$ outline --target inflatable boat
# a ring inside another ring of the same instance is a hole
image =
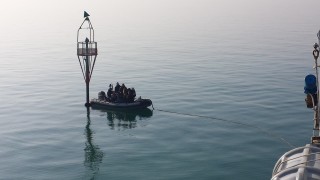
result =
[[[112,102],[107,100],[99,99],[93,98],[90,103],[92,108],[101,109],[141,109],[146,108],[152,105],[152,101],[149,99],[145,99],[139,98],[135,100],[132,102]]]

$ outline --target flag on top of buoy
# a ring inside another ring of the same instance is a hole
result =
[[[84,12],[84,18],[89,17],[87,16],[91,16],[85,11]]]

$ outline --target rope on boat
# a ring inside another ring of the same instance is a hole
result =
[[[193,114],[177,112],[173,111],[159,109],[155,109],[152,103],[152,108],[155,110],[162,112],[173,114],[184,115],[184,116],[195,117],[209,119],[220,121],[224,121],[225,122],[236,124],[244,126],[249,127],[260,130],[262,132],[263,132],[273,138],[279,140],[283,143],[290,147],[291,148],[295,148],[295,146],[294,146],[282,137],[274,133],[264,129],[258,126],[250,124],[239,122],[236,121],[219,118],[207,116]]]

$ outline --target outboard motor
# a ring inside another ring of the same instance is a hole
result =
[[[98,94],[98,99],[101,100],[105,100],[106,98],[106,93],[104,91],[100,91]]]
[[[308,95],[306,96],[305,101],[308,108],[312,108],[317,105],[317,88],[316,77],[314,75],[310,74],[305,77],[305,82],[304,93]]]

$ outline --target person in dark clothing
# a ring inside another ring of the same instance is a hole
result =
[[[118,93],[120,89],[120,86],[118,82],[117,81],[115,88],[115,92]]]
[[[123,85],[125,84],[123,83],[120,88],[119,90],[121,94],[122,92],[123,94],[123,89],[127,86]]]
[[[128,94],[128,91],[126,87],[124,86],[123,90],[122,93],[123,91],[123,96],[126,98]]]
[[[110,97],[111,102],[115,102],[117,100],[117,96],[115,92],[114,91],[111,95],[111,99]]]
[[[134,88],[132,88],[132,93],[134,99],[136,96],[136,92]]]
[[[110,98],[111,98],[112,92],[113,94],[113,89],[110,87],[107,92],[107,97]]]
[[[123,90],[125,87],[124,83],[120,86],[118,94],[120,99],[122,100],[124,97]]]
[[[133,92],[131,88],[128,88],[127,101],[130,103],[134,101]]]

